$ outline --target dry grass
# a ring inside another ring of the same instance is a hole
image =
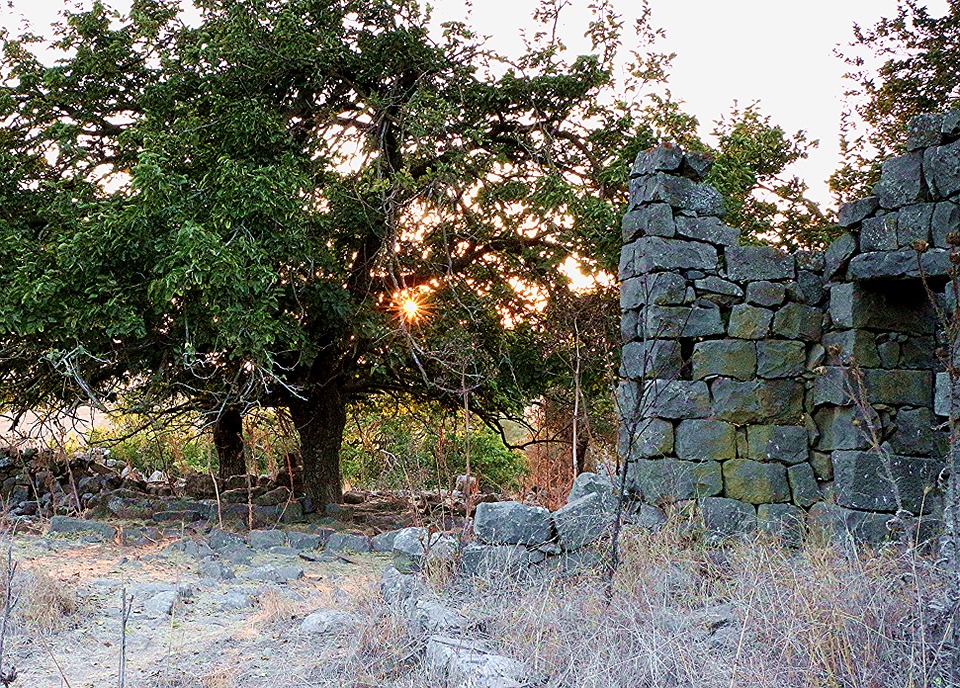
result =
[[[283,594],[279,590],[267,589],[257,597],[258,613],[254,618],[254,622],[265,624],[274,624],[278,622],[288,622],[303,614],[304,602]]]
[[[44,572],[36,569],[24,569],[18,572],[14,580],[14,586],[19,589],[19,598],[13,613],[14,621],[27,632],[48,632],[61,629],[73,622],[80,606],[76,583],[55,578]]]

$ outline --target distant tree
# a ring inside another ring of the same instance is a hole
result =
[[[940,17],[932,16],[926,5],[918,0],[900,0],[895,16],[880,19],[873,27],[854,26],[854,41],[841,55],[850,68],[847,77],[851,85],[846,94],[848,108],[843,117],[841,144],[844,163],[831,179],[831,188],[842,201],[867,194],[879,177],[879,162],[903,151],[907,123],[916,115],[940,111],[955,105],[960,94],[960,0],[948,0],[947,13]]]
[[[436,25],[415,0],[196,0],[200,23],[184,23],[178,0],[135,0],[125,16],[96,1],[88,11],[67,11],[51,43],[31,33],[4,36],[0,97],[0,384],[16,409],[62,404],[123,402],[152,417],[200,410],[217,420],[220,457],[237,465],[238,415],[255,405],[288,409],[300,439],[305,491],[320,505],[341,498],[339,458],[348,404],[381,392],[425,398],[476,413],[493,427],[540,393],[560,362],[543,351],[530,313],[538,297],[565,285],[558,267],[573,255],[589,270],[614,270],[629,166],[636,153],[661,138],[688,139],[696,123],[666,96],[644,100],[643,87],[664,82],[670,57],[639,48],[623,89],[613,77],[623,24],[603,1],[587,29],[594,54],[571,58],[553,29],[563,1],[544,1],[534,16],[544,28],[529,37],[525,54],[511,60],[495,53],[463,23]],[[729,187],[734,208],[757,188],[748,181]],[[638,23],[640,41],[656,40],[645,4]],[[43,46],[63,55],[51,66],[37,56]]]

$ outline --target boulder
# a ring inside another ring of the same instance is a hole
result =
[[[487,502],[478,505],[475,513],[474,532],[481,540],[489,544],[522,544],[535,546],[549,541],[554,537],[550,519],[550,512],[543,507],[527,505],[515,502]]]

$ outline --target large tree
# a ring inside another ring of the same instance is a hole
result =
[[[96,2],[90,10],[66,13],[52,46],[62,57],[50,65],[38,56],[46,41],[30,34],[5,37],[0,100],[0,383],[20,409],[87,398],[109,405],[121,397],[151,415],[198,409],[220,419],[221,444],[236,455],[237,417],[249,404],[287,408],[300,436],[305,491],[321,504],[340,499],[339,455],[348,403],[383,390],[467,407],[493,425],[504,412],[517,412],[556,377],[556,357],[545,356],[530,309],[566,285],[558,266],[574,255],[589,269],[614,268],[629,162],[659,137],[691,139],[696,123],[667,98],[643,102],[636,88],[663,80],[669,57],[650,53],[631,66],[629,87],[619,91],[613,77],[623,23],[601,2],[587,31],[595,54],[571,58],[551,28],[563,2],[544,1],[535,16],[546,29],[531,35],[525,54],[512,60],[494,53],[462,23],[437,27],[415,0],[200,0],[200,21],[183,21],[177,0],[136,0],[124,16]],[[733,187],[741,203],[771,171],[760,170]],[[654,40],[645,9],[640,19],[641,39]]]

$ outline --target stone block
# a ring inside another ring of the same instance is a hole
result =
[[[776,503],[774,504],[765,504],[757,506],[757,518],[759,529],[763,532],[779,538],[786,544],[796,547],[802,543],[805,530],[806,513],[794,504]]]
[[[727,422],[713,420],[699,419],[681,421],[676,428],[676,454],[680,459],[698,461],[721,461],[736,458],[737,436],[735,427]]]
[[[795,339],[809,341],[819,341],[822,329],[823,315],[821,310],[807,305],[796,303],[790,303],[777,311],[773,320],[772,333],[787,339]]]
[[[628,490],[636,494],[644,501],[649,503],[674,502],[721,494],[723,487],[720,463],[711,461],[703,462],[692,462],[673,459],[660,459],[656,460],[641,460],[629,463],[627,479]]]
[[[773,311],[746,304],[737,304],[731,310],[728,328],[728,334],[732,337],[742,339],[761,339],[767,336],[773,319]]]
[[[837,504],[841,506],[860,510],[894,512],[898,507],[894,488],[895,484],[904,508],[915,514],[919,514],[925,501],[932,503],[933,499],[924,493],[926,489],[935,489],[942,462],[931,459],[908,457],[877,452],[851,451],[837,451],[833,453],[834,483]]]
[[[937,353],[937,344],[935,338],[931,337],[913,336],[900,343],[900,367],[911,369],[937,370],[943,367]]]
[[[950,375],[946,372],[937,372],[935,378],[935,397],[934,410],[937,415],[945,417],[950,417],[952,407],[954,407],[954,413],[960,418],[960,379],[955,381],[952,395],[951,392]]]
[[[770,246],[731,246],[725,251],[727,274],[728,278],[735,281],[742,282],[765,280],[789,280],[795,278],[795,261],[793,256]]]
[[[891,251],[897,249],[897,231],[899,218],[897,212],[885,214],[881,216],[865,219],[862,224],[859,244],[861,252]]]
[[[763,379],[799,377],[804,372],[806,360],[806,346],[802,341],[782,340],[761,340],[756,343],[757,363],[757,375]]]
[[[733,537],[754,532],[757,528],[757,514],[755,508],[751,505],[734,499],[719,497],[707,497],[700,500],[699,504],[704,521],[705,529],[712,535],[716,537]]]
[[[934,198],[938,200],[948,198],[960,191],[960,141],[938,147],[928,148],[923,154],[923,165],[926,181]]]
[[[780,306],[786,298],[786,287],[782,284],[766,281],[748,282],[746,289],[746,301],[750,304],[765,307],[773,307]]]
[[[715,304],[707,303],[686,307],[652,306],[643,310],[641,317],[640,334],[648,338],[695,338],[722,335],[725,329],[721,318],[720,311]]]
[[[936,420],[932,410],[928,408],[918,408],[914,409],[900,408],[895,419],[895,433],[888,439],[891,450],[897,454],[916,456],[936,456],[941,448],[937,432],[933,430]]]
[[[795,379],[772,379],[757,381],[755,393],[757,397],[760,414],[760,420],[783,425],[794,425],[801,421],[804,405],[805,390],[803,382]]]
[[[838,223],[840,227],[845,228],[851,227],[859,223],[865,218],[876,212],[880,206],[878,199],[873,196],[847,203],[840,207],[838,215]]]
[[[534,546],[546,543],[553,538],[553,530],[550,520],[550,512],[545,508],[513,502],[480,503],[475,511],[474,531],[478,538],[489,544],[521,544]]]
[[[949,274],[951,268],[948,253],[945,249],[931,249],[919,256],[913,249],[899,249],[895,251],[885,251],[862,253],[852,258],[848,268],[848,275],[851,279],[863,281],[882,279],[899,279],[919,277],[922,271],[924,275],[930,277],[943,276]]]
[[[826,282],[822,274],[808,270],[798,270],[796,281],[787,287],[787,295],[789,299],[813,306],[820,306],[827,296]]]
[[[748,458],[759,461],[771,461],[789,464],[794,464],[806,461],[809,453],[808,444],[808,433],[804,427],[796,426],[764,425],[756,425],[747,427],[748,447]]]
[[[464,546],[461,552],[460,566],[463,572],[471,576],[493,579],[499,579],[505,576],[515,576],[522,572],[542,558],[522,545],[489,545],[473,542]]]
[[[674,447],[674,432],[673,425],[668,421],[658,418],[645,418],[637,421],[634,427],[620,426],[620,455],[631,459],[667,456],[673,453]]]
[[[879,368],[863,369],[866,384],[867,400],[871,403],[933,407],[934,377],[932,371],[908,370],[887,370]]]
[[[727,378],[717,378],[711,382],[711,390],[713,397],[713,409],[717,418],[737,424],[743,424],[759,422],[761,417],[759,400],[756,393],[757,381],[738,382]]]
[[[949,110],[943,113],[943,120],[941,126],[941,134],[949,140],[960,136],[960,111],[954,110]]]
[[[897,228],[897,245],[901,248],[913,248],[915,243],[920,241],[929,243],[931,239],[931,229],[932,219],[935,209],[935,203],[925,203],[904,207],[899,212],[899,220]]]
[[[857,240],[851,233],[845,233],[832,242],[825,252],[825,256],[824,277],[828,280],[832,280],[842,275],[845,271],[850,260],[857,250]]]
[[[874,333],[863,330],[844,330],[826,333],[822,340],[826,353],[825,363],[831,366],[846,365],[856,362],[859,366],[870,367],[877,367],[881,364],[876,344],[876,337]]]
[[[948,249],[947,237],[951,234],[960,232],[960,206],[950,201],[944,201],[936,204],[931,221],[931,240],[934,247]]]
[[[753,341],[738,339],[724,339],[703,341],[695,344],[692,357],[692,373],[695,380],[713,376],[722,376],[742,380],[752,380],[757,372],[757,352]]]
[[[666,203],[676,209],[692,212],[702,216],[722,216],[725,211],[722,195],[714,188],[706,184],[694,182],[690,179],[659,173],[630,180],[630,207],[648,203]]]
[[[643,274],[623,281],[621,287],[620,306],[622,310],[636,309],[644,306],[657,305],[682,305],[688,303],[688,282],[683,276],[669,272]]]
[[[882,164],[880,181],[875,185],[873,191],[881,206],[888,209],[901,207],[924,199],[925,188],[923,181],[924,155],[920,153],[912,153],[887,160]]]
[[[743,297],[743,290],[736,284],[715,276],[709,276],[703,279],[699,279],[694,282],[695,292],[698,297],[712,302],[719,305],[730,305],[740,302]]]
[[[677,340],[663,339],[652,339],[645,341],[629,342],[623,346],[621,356],[621,364],[620,375],[625,378],[636,379],[654,378],[673,379],[679,377],[683,363],[680,344]]]
[[[914,151],[925,148],[940,145],[942,138],[941,131],[945,116],[941,113],[925,113],[912,117],[909,121],[907,127],[908,138],[906,146],[908,151]]]
[[[740,231],[724,224],[716,217],[681,217],[676,218],[676,231],[678,235],[721,246],[735,246],[739,244]]]
[[[93,535],[99,538],[107,540],[115,538],[117,534],[117,529],[112,526],[94,521],[75,518],[57,515],[51,518],[49,530],[50,533],[71,534],[84,534]]]
[[[286,535],[284,531],[272,529],[270,530],[251,530],[247,535],[247,542],[251,548],[261,550],[267,550],[273,547],[286,545]]]
[[[577,475],[567,499],[567,503],[571,502],[591,494],[598,494],[606,508],[611,509],[615,506],[616,499],[611,481],[607,476],[589,472],[584,472]]]
[[[872,415],[872,419],[867,422],[863,417],[864,412],[853,406],[828,406],[816,410],[813,417],[819,433],[817,447],[822,451],[865,449],[870,446],[869,431],[869,424],[879,427],[879,418],[874,410],[865,411]]]
[[[670,144],[661,144],[649,150],[639,152],[635,160],[629,177],[634,178],[659,172],[669,172],[679,170],[684,158],[682,150],[677,146]]]
[[[801,507],[807,507],[821,500],[822,496],[817,482],[814,470],[811,464],[805,462],[788,467],[787,472],[793,503]]]
[[[736,459],[723,463],[724,496],[752,504],[758,504],[790,501],[791,497],[786,468],[779,463],[767,463],[741,459]]]
[[[711,415],[711,405],[709,391],[705,382],[701,381],[671,380],[650,380],[645,386],[641,406],[645,412],[644,416],[672,419],[688,419],[705,418]]]
[[[699,242],[649,236],[640,238],[623,248],[627,252],[632,246],[634,271],[638,274],[660,271],[685,270],[690,269],[712,271],[717,270],[718,260],[716,247]]]
[[[713,157],[710,153],[693,152],[689,152],[684,155],[683,162],[681,166],[681,172],[686,176],[696,181],[701,181],[706,178],[713,165]]]
[[[642,206],[631,210],[624,215],[621,226],[623,243],[628,243],[641,236],[653,236],[672,237],[675,233],[675,226],[672,209],[669,205],[660,203]]]
[[[833,471],[832,458],[830,454],[822,452],[812,452],[811,465],[818,480],[825,482],[833,480]]]
[[[561,547],[565,550],[569,551],[578,549],[597,540],[609,526],[610,518],[602,498],[597,494],[588,494],[565,505],[553,513],[551,517]]]
[[[369,537],[362,533],[348,533],[334,533],[328,540],[325,546],[326,551],[342,551],[358,553],[366,553],[371,551],[372,547]]]

